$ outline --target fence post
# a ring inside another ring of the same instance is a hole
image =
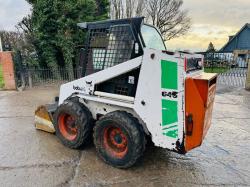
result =
[[[28,72],[28,78],[29,84],[29,88],[32,88],[33,87],[32,80],[32,76],[30,70]]]
[[[246,90],[250,90],[250,60],[249,58],[248,65],[247,77],[246,82],[246,87],[245,85]]]

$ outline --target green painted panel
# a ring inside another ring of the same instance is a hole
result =
[[[178,103],[177,101],[173,101],[167,100],[162,99],[162,125],[163,127],[170,124],[178,122]]]
[[[177,68],[177,64],[178,63],[169,61],[161,60],[161,67],[162,71],[161,80],[161,85],[163,89],[178,89],[178,79]]]
[[[174,128],[178,128],[178,125],[174,125],[172,126],[167,126],[161,130],[164,130],[162,131]]]
[[[177,138],[178,136],[178,129],[174,129],[176,130],[173,130],[163,133],[163,135],[168,136],[173,138]]]

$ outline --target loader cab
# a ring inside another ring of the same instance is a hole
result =
[[[116,20],[110,20],[94,22],[83,23],[79,23],[78,26],[83,29],[87,32],[87,36],[81,56],[82,56],[80,64],[83,70],[83,73],[85,76],[121,63],[135,58],[143,55],[144,48],[152,48],[158,50],[166,50],[164,42],[158,29],[151,25],[143,23],[144,17],[133,18]]]
[[[83,70],[83,76],[86,76],[127,61],[142,56],[144,52],[144,48],[152,48],[158,50],[165,50],[166,48],[159,31],[153,26],[143,23],[143,17],[138,17],[136,18],[132,18],[116,20],[111,20],[83,23],[79,23],[78,26],[86,31],[87,35],[84,47],[82,50],[80,66]],[[112,79],[99,84],[95,90],[105,92],[128,96],[134,97],[136,93],[137,84],[140,72],[140,68],[137,69]]]

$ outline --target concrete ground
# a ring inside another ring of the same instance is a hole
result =
[[[250,186],[250,97],[250,93],[243,90],[220,88],[216,96],[212,125],[203,145],[184,156],[179,155],[157,147],[148,147],[143,158],[140,162],[130,169],[124,170],[116,169],[102,162],[97,156],[93,144],[82,150],[72,150],[64,147],[54,135],[35,130],[33,123],[33,114],[37,105],[45,103],[52,100],[57,93],[57,89],[53,88],[36,88],[38,89],[27,90],[23,92],[7,91],[0,92],[0,182],[1,186],[98,186],[115,186],[119,187],[132,186],[140,186],[144,187],[149,186],[217,186]]]

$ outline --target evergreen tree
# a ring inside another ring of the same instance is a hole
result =
[[[210,42],[206,52],[211,53],[215,52],[216,51],[212,42]]]
[[[108,17],[108,0],[27,0],[32,6],[32,13],[30,18],[31,24],[33,28],[31,29],[34,43],[36,47],[38,56],[39,54],[40,65],[53,71],[56,78],[59,78],[58,67],[63,67],[67,69],[69,73],[69,78],[73,80],[73,71],[75,51],[75,45],[83,44],[85,35],[81,29],[77,28],[77,23],[82,22],[86,22],[107,19]]]

